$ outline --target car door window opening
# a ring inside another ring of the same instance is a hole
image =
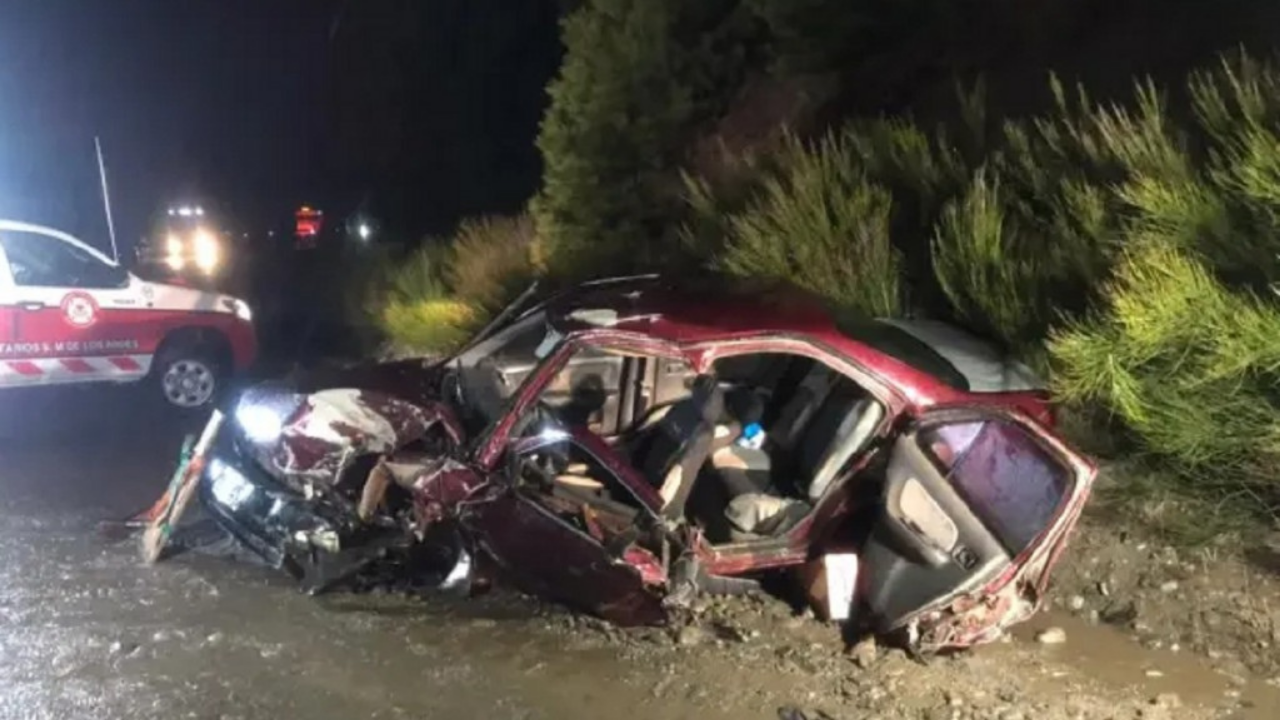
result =
[[[108,264],[80,248],[52,237],[29,232],[6,230],[0,233],[0,244],[4,249],[15,287],[105,289],[123,287],[128,282],[128,274],[121,268]]]
[[[726,396],[726,432],[720,432],[716,449],[690,503],[690,519],[701,526],[712,544],[725,545],[777,538],[794,528],[865,458],[864,452],[885,418],[886,408],[867,390],[844,374],[811,357],[788,353],[766,352],[724,357],[713,364]],[[764,438],[762,443],[741,442],[744,428],[759,425]]]
[[[450,375],[455,391],[447,394],[455,401],[455,408],[473,431],[488,427],[498,420],[528,377],[560,347],[565,338],[548,324],[545,312],[534,312],[498,331],[469,348],[450,363]]]
[[[551,503],[555,511],[562,514],[580,530],[590,530],[581,526],[580,506],[585,504],[616,519],[634,523],[645,505],[616,473],[571,434],[541,437],[516,451],[515,483],[518,488],[545,503]]]
[[[578,349],[544,388],[516,429],[516,437],[530,437],[554,427],[585,428],[601,438],[659,494],[665,514],[688,519],[702,529],[712,544],[723,545],[776,538],[794,528],[854,466],[885,420],[886,408],[858,383],[814,358],[786,353],[756,353],[717,360],[710,375],[698,376],[683,359],[626,355],[587,345]],[[762,427],[765,440],[756,448],[742,441],[745,427]]]
[[[950,483],[1014,556],[1027,549],[1049,524],[1070,491],[1069,470],[1042,448],[1024,430],[1010,423],[997,420],[979,420],[969,422],[944,424],[920,430],[918,439]]]

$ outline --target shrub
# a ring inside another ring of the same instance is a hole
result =
[[[531,282],[535,274],[533,262],[534,228],[530,217],[523,215],[515,217],[496,217],[464,220],[458,229],[447,257],[443,273],[447,285],[457,296],[486,314],[497,314]]]
[[[1146,450],[1173,464],[1185,492],[1220,499],[1249,500],[1254,512],[1280,513],[1280,491],[1274,475],[1280,464],[1280,401],[1274,390],[1280,380],[1280,309],[1246,291],[1234,292],[1226,288],[1205,265],[1172,243],[1148,242],[1129,251],[1106,289],[1108,304],[1098,315],[1055,332],[1050,345],[1057,364],[1053,384],[1063,401],[1107,406],[1135,431]]]
[[[380,319],[382,329],[399,349],[432,354],[444,354],[462,345],[470,336],[477,322],[478,313],[475,308],[461,301],[444,296],[433,298],[423,296],[414,301],[390,300],[381,309]]]
[[[1198,245],[1220,275],[1261,292],[1280,280],[1280,94],[1280,74],[1271,62],[1259,62],[1242,53],[1222,60],[1219,67],[1194,73],[1188,83],[1199,125],[1212,144],[1207,173],[1226,199],[1225,206],[1201,238]]]
[[[452,248],[437,240],[429,239],[422,248],[412,253],[400,263],[390,266],[382,282],[374,286],[370,300],[370,313],[381,330],[398,350],[434,354],[447,352],[464,342],[477,320],[480,312],[470,304],[452,297],[444,278],[445,268]]]
[[[916,177],[920,223],[936,218],[930,250],[933,275],[946,301],[946,314],[981,334],[1023,354],[1037,355],[1050,328],[1062,319],[1080,316],[1096,302],[1099,288],[1109,276],[1118,247],[1121,204],[1109,186],[1123,176],[1107,139],[1110,126],[1130,127],[1129,116],[1121,109],[1096,110],[1082,90],[1074,103],[1056,79],[1050,79],[1056,107],[1048,116],[1005,121],[994,128],[987,119],[983,84],[960,94],[960,126],[937,134],[931,147],[919,131],[897,130],[900,160],[893,163],[901,187]]]
[[[811,147],[791,137],[773,173],[761,182],[759,192],[742,211],[726,219],[726,244],[716,267],[739,277],[784,281],[814,291],[841,309],[869,317],[896,316],[902,313],[901,260],[890,239],[889,222],[893,204],[887,190],[872,183],[858,167],[851,145],[843,137],[832,135]]]
[[[949,202],[943,209],[933,243],[934,266],[940,285],[953,304],[955,313],[973,327],[1012,346],[1024,347],[1041,338],[1052,317],[1052,297],[1039,291],[1038,284],[1047,274],[1042,258],[1017,246],[1018,227],[1005,209],[999,180],[980,170],[975,176],[968,193],[961,200]]]
[[[380,297],[384,294],[388,279],[402,258],[403,249],[393,244],[376,243],[356,249],[347,249],[337,260],[342,263],[333,281],[343,289],[340,295],[343,321],[351,329],[353,338],[358,346],[367,352],[375,351],[382,342],[385,332],[379,315],[381,307]]]
[[[1102,406],[1124,421],[1145,450],[1174,472],[1164,474],[1163,491],[1182,496],[1196,512],[1211,513],[1198,526],[1237,525],[1241,514],[1274,518],[1280,515],[1280,394],[1280,310],[1269,290],[1277,278],[1276,192],[1280,182],[1279,102],[1269,95],[1280,83],[1272,67],[1241,57],[1192,76],[1189,84],[1196,111],[1196,124],[1180,129],[1169,118],[1159,94],[1149,84],[1139,85],[1137,112],[1094,110],[1093,125],[1125,175],[1116,185],[1126,251],[1098,311],[1055,332],[1050,341],[1056,390],[1064,401]]]
[[[683,208],[677,169],[699,122],[716,114],[739,84],[746,65],[743,43],[753,29],[734,0],[687,2],[683,0],[587,0],[562,24],[566,56],[559,75],[548,88],[551,102],[541,126],[538,142],[544,161],[543,187],[532,205],[539,235],[544,239],[548,271],[555,275],[574,278],[655,267],[675,247],[675,231]]]
[[[390,259],[384,261],[380,282],[373,283],[366,304],[380,329],[399,350],[444,354],[460,345],[529,284],[535,274],[532,256],[534,242],[532,221],[526,216],[469,219],[462,222],[452,241],[428,239],[421,248],[402,260]]]

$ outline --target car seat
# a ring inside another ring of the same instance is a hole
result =
[[[725,510],[733,531],[748,535],[774,535],[787,531],[807,515],[810,508],[823,497],[852,457],[865,447],[884,417],[884,408],[858,387],[850,383],[838,387],[828,395],[801,438],[785,478],[774,478],[772,492],[750,492],[736,495]]]
[[[647,480],[657,489],[663,500],[663,515],[673,519],[683,515],[685,503],[701,468],[710,456],[715,424],[724,412],[724,396],[714,377],[709,375],[700,375],[694,380],[690,396],[672,406],[653,430],[653,436],[644,453],[642,471]]]

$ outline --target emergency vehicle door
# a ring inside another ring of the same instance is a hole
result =
[[[3,247],[0,247],[0,367],[7,356],[14,338],[16,307],[12,281]],[[0,369],[0,386],[5,385],[5,373]]]
[[[131,337],[130,323],[115,310],[137,309],[142,303],[138,286],[128,272],[84,247],[34,230],[0,230],[0,240],[9,284],[10,340],[5,347],[5,376],[0,382],[11,386],[103,381],[125,381],[138,379],[149,370],[149,356],[138,355],[138,339]]]

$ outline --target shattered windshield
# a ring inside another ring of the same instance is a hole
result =
[[[457,374],[462,414],[470,422],[481,428],[498,420],[507,401],[540,363],[554,352],[563,339],[562,335],[549,325],[545,313],[537,312],[507,327],[462,353],[454,362],[454,369]]]

